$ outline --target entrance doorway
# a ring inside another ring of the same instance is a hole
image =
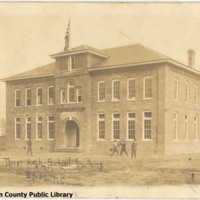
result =
[[[79,129],[78,125],[75,121],[71,120],[72,121],[67,121],[65,128],[66,142],[66,147],[79,147]]]

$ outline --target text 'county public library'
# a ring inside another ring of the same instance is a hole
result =
[[[6,84],[6,120],[7,124],[6,145],[8,150],[23,150],[27,142],[31,137],[33,151],[55,151],[78,152],[108,153],[114,140],[126,140],[127,146],[131,145],[133,139],[137,138],[138,148],[138,153],[145,154],[152,154],[195,153],[200,153],[200,100],[199,96],[200,80],[200,72],[194,67],[194,59],[195,53],[192,49],[188,50],[188,65],[183,64],[146,47],[140,44],[112,48],[100,50],[87,45],[70,48],[70,26],[68,26],[65,41],[64,51],[51,55],[55,62],[3,79]]]

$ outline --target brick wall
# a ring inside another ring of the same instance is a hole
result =
[[[63,149],[67,148],[66,143],[66,139],[65,127],[68,120],[74,120],[77,124],[79,127],[79,137],[80,151],[89,151],[90,147],[90,143],[91,113],[91,108],[90,104],[91,100],[90,95],[91,97],[91,85],[90,76],[87,74],[80,74],[72,73],[62,77],[57,77],[55,81],[56,102],[56,144],[55,148],[58,149]],[[60,92],[61,88],[64,88],[67,92],[67,86],[70,81],[73,81],[75,86],[75,90],[81,87],[82,93],[82,102],[78,103],[72,103],[60,104]],[[62,108],[73,108],[74,110],[75,111],[57,112],[57,109]],[[84,108],[84,110],[80,110],[77,108]]]
[[[54,105],[47,105],[47,89],[49,85],[54,86],[54,78],[41,78],[33,79],[28,79],[21,81],[7,82],[6,89],[6,111],[7,133],[7,149],[11,150],[12,149],[24,150],[27,146],[27,142],[25,139],[26,117],[31,117],[32,123],[31,130],[33,146],[33,151],[41,151],[41,147],[45,151],[52,151],[54,147],[54,141],[47,140],[47,115],[54,115]],[[43,130],[43,136],[42,140],[36,140],[36,117],[41,115],[43,122],[42,120]],[[15,140],[15,118],[18,117],[21,119],[21,140]],[[36,87],[43,87],[43,106],[36,106]],[[31,101],[32,99],[32,105],[28,107],[25,106],[25,89],[30,87],[32,96]],[[15,89],[21,89],[21,107],[15,107]]]
[[[164,154],[164,126],[163,128],[164,116],[162,115],[164,108],[164,96],[163,83],[158,86],[158,82],[164,82],[164,67],[160,67],[159,72],[157,66],[153,66],[146,66],[134,67],[123,69],[106,70],[99,72],[92,72],[91,77],[92,75],[92,126],[91,130],[92,137],[92,147],[93,151],[104,153],[108,152],[108,150],[112,145],[112,113],[116,112],[120,113],[120,139],[127,139],[127,112],[131,112],[131,111],[136,113],[136,136],[138,144],[138,153],[155,153],[156,149],[158,153]],[[143,141],[143,111],[152,111],[152,141]],[[105,128],[106,126],[105,140],[101,141],[97,139],[97,113],[105,113]],[[143,100],[143,78],[146,76],[152,76],[153,99],[148,100]],[[136,100],[131,101],[127,101],[127,78],[136,78]],[[112,79],[120,79],[120,86],[121,98],[119,102],[112,102]],[[97,93],[98,81],[102,81],[100,80],[104,80],[106,85],[106,102],[97,102]],[[130,150],[131,141],[127,141],[128,149]],[[158,111],[158,104],[161,107]],[[159,132],[159,140],[157,141],[158,134]],[[158,92],[160,96],[158,100]],[[160,123],[158,126],[158,118]]]
[[[200,96],[199,101],[197,105],[195,105],[195,100],[194,96],[195,92],[194,85],[198,86],[199,90],[199,96],[200,94],[200,81],[198,76],[194,74],[189,73],[181,69],[179,70],[172,66],[166,66],[166,103],[165,114],[166,118],[165,125],[165,133],[166,131],[165,137],[166,143],[165,141],[166,154],[183,153],[200,153],[200,132],[199,134],[200,128]],[[176,141],[173,140],[174,128],[174,112],[178,112],[178,140]],[[179,96],[178,101],[174,101],[174,78],[178,79],[179,85]],[[185,103],[185,82],[189,82],[190,88],[189,103]],[[185,128],[185,114],[188,114],[189,118],[188,121],[188,141],[184,140]],[[196,116],[198,116],[198,140],[195,141],[194,138],[195,129],[194,118]]]

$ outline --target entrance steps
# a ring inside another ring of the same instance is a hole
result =
[[[60,149],[56,149],[55,152],[60,152],[73,153],[79,153],[79,148],[73,147],[69,147],[71,148],[66,148],[62,149],[64,148]]]

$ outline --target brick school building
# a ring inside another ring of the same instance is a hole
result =
[[[200,72],[194,66],[194,59],[195,53],[192,49],[188,51],[188,65],[183,64],[146,47],[140,44],[105,49],[101,50],[85,45],[69,48],[67,33],[64,51],[51,55],[55,62],[3,79],[6,84],[6,130],[7,150],[23,150],[27,145],[27,140],[32,139],[33,152],[52,151],[77,152],[108,153],[114,140],[126,140],[128,152],[133,139],[137,139],[139,154],[149,154],[200,153],[200,100],[199,96],[200,78]]]

